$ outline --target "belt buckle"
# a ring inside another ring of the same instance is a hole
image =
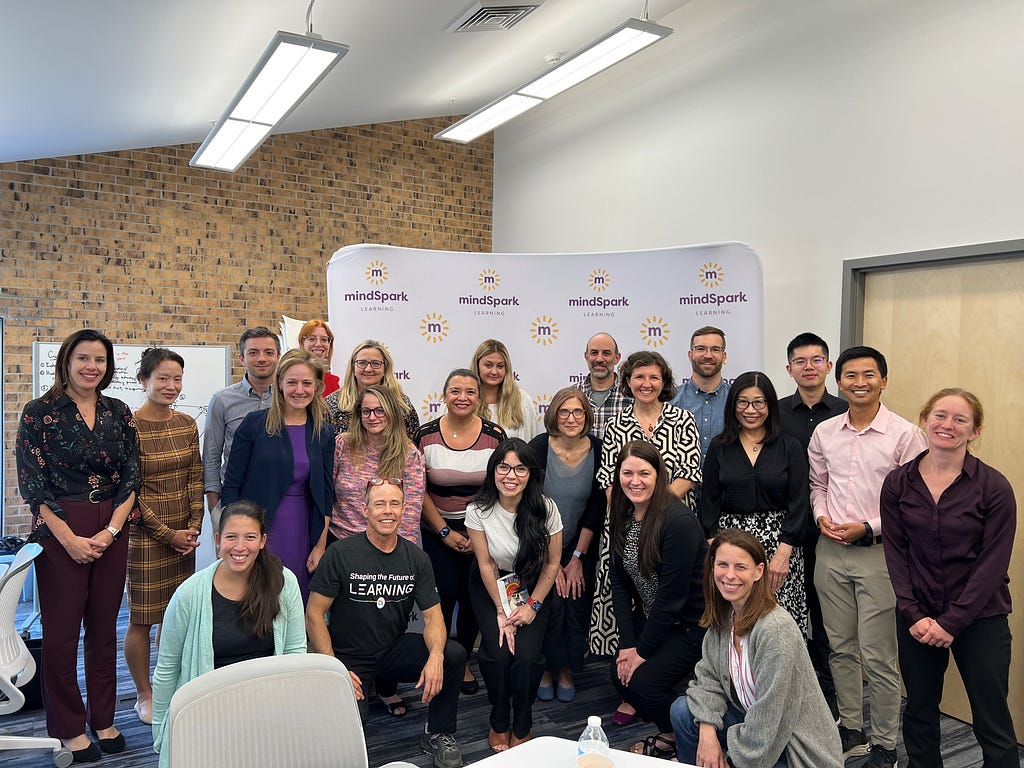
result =
[[[88,497],[88,501],[95,504],[100,502],[104,500],[99,498],[94,498],[94,494],[102,493],[102,489],[94,489],[89,492]]]

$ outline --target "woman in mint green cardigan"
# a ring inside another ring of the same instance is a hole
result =
[[[166,723],[170,701],[176,690],[187,682],[213,669],[247,659],[275,655],[306,652],[304,609],[296,577],[267,549],[266,518],[264,510],[253,502],[242,500],[229,505],[223,511],[215,538],[219,560],[186,580],[173,595],[164,616],[157,663],[153,677],[153,742],[162,768],[169,764]]]

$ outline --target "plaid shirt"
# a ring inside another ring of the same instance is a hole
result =
[[[591,432],[598,440],[602,440],[607,424],[619,414],[624,404],[632,399],[620,392],[618,374],[613,374],[613,384],[603,404],[599,407],[595,402],[593,396],[594,391],[591,386],[589,374],[583,374],[579,388],[588,398],[594,411],[594,421]]]

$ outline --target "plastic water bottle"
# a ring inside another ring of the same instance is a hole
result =
[[[609,755],[609,742],[607,737],[601,726],[601,717],[594,715],[588,717],[587,726],[584,730],[578,742],[578,755],[590,753],[594,753],[605,755]]]

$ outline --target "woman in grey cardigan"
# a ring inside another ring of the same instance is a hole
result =
[[[766,555],[760,542],[746,531],[726,528],[712,542],[705,561],[703,584],[706,607],[700,624],[708,628],[703,643],[703,654],[687,693],[672,705],[671,715],[680,761],[708,768],[843,768],[842,750],[838,732],[815,677],[802,634],[789,614],[777,604],[765,579]]]

